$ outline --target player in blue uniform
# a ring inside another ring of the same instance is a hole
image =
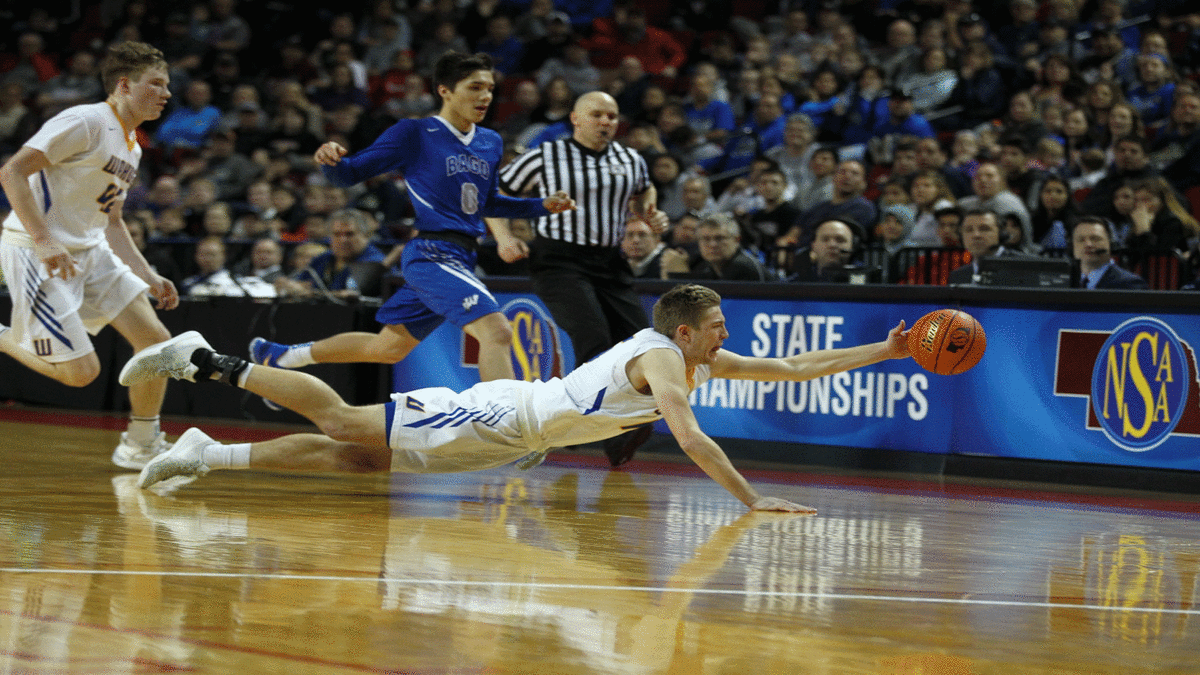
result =
[[[485,233],[484,216],[531,219],[576,208],[573,200],[562,191],[544,199],[519,199],[500,194],[497,189],[497,170],[503,148],[499,134],[479,126],[493,97],[494,81],[491,58],[484,54],[467,55],[450,52],[435,64],[434,79],[443,103],[438,116],[401,120],[383,133],[371,146],[347,158],[347,149],[332,141],[321,146],[313,156],[332,183],[348,186],[386,172],[403,173],[416,214],[417,237],[407,244],[400,261],[406,284],[381,306],[375,318],[385,326],[379,333],[348,332],[303,345],[281,345],[257,338],[250,343],[253,362],[292,369],[314,363],[398,362],[447,318],[480,343],[479,368],[481,381],[514,377],[510,356],[511,328],[491,293],[474,275],[477,239]]]

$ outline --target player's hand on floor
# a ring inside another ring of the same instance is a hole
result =
[[[761,497],[751,505],[751,509],[755,511],[771,511],[797,513],[812,514],[817,513],[816,509],[791,502],[780,498],[772,497]]]

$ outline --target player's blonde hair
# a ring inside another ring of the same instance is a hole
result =
[[[653,307],[653,324],[656,331],[670,338],[674,338],[679,325],[687,325],[694,328],[698,328],[703,314],[709,309],[721,305],[721,295],[706,287],[694,284],[676,286],[660,297]]]
[[[111,46],[101,66],[101,78],[107,94],[113,94],[121,77],[135,80],[146,70],[154,67],[168,69],[168,64],[161,50],[143,42],[127,41]]]

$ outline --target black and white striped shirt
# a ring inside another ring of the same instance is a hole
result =
[[[598,152],[585,147],[572,138],[543,143],[512,161],[501,170],[498,177],[499,185],[504,191],[514,195],[526,194],[536,188],[537,194],[544,198],[561,190],[576,200],[577,210],[542,217],[535,225],[537,236],[582,245],[616,247],[620,244],[629,210],[628,205],[631,197],[649,188],[649,177],[646,162],[639,153],[612,141],[604,151]]]

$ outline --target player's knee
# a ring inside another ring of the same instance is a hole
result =
[[[171,333],[167,330],[165,326],[160,323],[152,326],[148,326],[145,331],[145,344],[140,346],[134,345],[136,351],[152,345],[167,341],[172,337]]]
[[[98,360],[92,359],[86,359],[59,370],[58,380],[66,386],[81,388],[89,385],[96,380],[100,372],[100,366]]]

